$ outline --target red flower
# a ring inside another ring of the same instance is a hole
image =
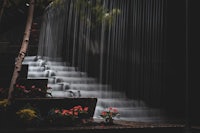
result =
[[[83,108],[79,105],[77,106],[72,107],[75,109],[78,109]]]
[[[20,85],[21,90],[22,89],[26,89],[26,87],[22,85]]]
[[[113,110],[114,113],[117,113],[118,111],[115,107]]]
[[[84,107],[84,111],[88,112],[86,111],[88,111],[88,107]]]
[[[30,93],[30,90],[28,90],[24,89],[24,91],[23,89],[24,93]]]
[[[74,115],[77,116],[78,116],[78,112],[74,112]]]
[[[110,107],[108,108],[107,108],[102,112],[100,116],[101,116],[101,117],[106,119],[107,118],[111,118],[119,115],[119,113],[116,108]]]
[[[60,113],[60,110],[57,109],[53,112],[57,113]]]
[[[33,90],[37,87],[34,85],[32,85],[31,88]]]
[[[110,110],[112,110],[112,107],[107,108]]]
[[[73,115],[73,112],[71,111],[68,112],[69,115]]]
[[[107,112],[104,111],[100,114],[104,116],[107,115]]]

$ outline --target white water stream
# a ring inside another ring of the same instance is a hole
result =
[[[53,88],[50,90],[54,98],[55,97],[87,97],[85,98],[91,97],[95,97],[98,99],[97,104],[94,115],[94,118],[99,118],[100,113],[107,107],[116,107],[120,113],[120,117],[115,119],[131,121],[151,122],[152,121],[163,121],[162,115],[159,109],[148,108],[145,103],[141,101],[128,99],[124,93],[112,90],[111,86],[97,83],[96,79],[91,77],[87,77],[87,73],[79,71],[75,67],[67,66],[68,63],[60,61],[62,60],[57,58],[57,61],[50,61],[40,60],[36,61],[36,56],[28,56],[24,58],[23,64],[29,64],[28,79],[48,79],[48,87]]]

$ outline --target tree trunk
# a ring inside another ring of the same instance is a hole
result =
[[[13,96],[14,86],[19,75],[20,70],[21,72],[22,63],[26,54],[26,52],[28,47],[30,34],[32,23],[34,11],[34,8],[35,0],[30,0],[28,16],[27,20],[26,25],[25,31],[22,43],[21,48],[16,61],[15,64],[15,66],[13,74],[10,85],[9,90],[8,97],[9,105],[13,99]]]
[[[0,11],[0,24],[1,22],[2,16],[6,5],[8,0],[4,0],[2,7]]]

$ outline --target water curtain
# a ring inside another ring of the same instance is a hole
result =
[[[38,55],[43,58],[47,57],[55,59],[60,57],[71,65],[76,67],[81,71],[87,72],[89,76],[97,78],[100,83],[111,84],[113,89],[126,92],[128,97],[135,99],[142,99],[153,105],[158,106],[162,103],[162,94],[165,88],[165,77],[164,62],[165,56],[164,51],[165,46],[164,22],[165,10],[164,0],[153,0],[149,1],[145,0],[64,0],[59,4],[55,6],[53,4],[49,5],[44,14],[41,29],[39,42]]]

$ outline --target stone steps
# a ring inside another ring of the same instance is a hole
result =
[[[125,94],[124,94],[120,92],[104,91],[103,92],[101,91],[96,90],[92,91],[74,90],[71,89],[67,90],[61,90],[63,91],[58,90],[58,91],[53,89],[51,92],[53,97],[72,97],[68,95],[70,94],[68,93],[78,93],[78,91],[80,91],[80,97],[87,98],[95,97],[100,98],[106,98],[104,99],[113,98],[125,98]]]
[[[75,67],[65,66],[47,66],[49,67],[43,66],[45,67],[37,66],[31,66],[31,64],[29,64],[29,72],[39,72],[47,70],[62,71],[60,72],[71,71],[77,71],[75,70],[76,68]],[[25,64],[24,62],[23,64]]]
[[[60,61],[56,61],[53,59],[46,61],[41,60],[39,61],[35,61],[35,57],[26,57],[23,64],[29,64],[29,68],[28,77],[30,79],[48,79],[48,87],[53,88],[50,91],[55,98],[77,97],[88,98],[97,98],[97,104],[95,109],[94,118],[99,117],[101,113],[105,108],[110,107],[116,107],[121,115],[119,119],[123,120],[134,121],[144,121],[144,122],[148,121],[161,120],[162,112],[158,109],[153,109],[146,106],[142,101],[134,100],[127,99],[125,93],[113,91],[111,86],[107,85],[99,84],[95,78],[89,77],[88,78],[87,73],[78,71],[78,68],[70,66],[66,62],[62,62],[62,59],[57,59]]]
[[[138,101],[134,100],[132,100],[124,98],[98,98],[98,106],[101,106],[106,107],[104,106],[111,107],[133,107],[133,105],[136,109],[137,107],[140,108],[144,109],[147,107],[144,105],[140,105],[139,106]]]
[[[25,62],[30,61],[28,62],[36,61],[40,59],[42,59],[50,61],[62,61],[62,58],[52,58],[48,57],[34,56],[27,56],[25,57],[23,62]]]
[[[66,90],[66,86],[67,87],[72,90],[78,90],[89,91],[100,90],[105,91],[109,89],[111,87],[107,85],[91,84],[71,84],[64,82],[60,83],[55,83],[57,84],[53,83],[48,83],[48,87],[54,88],[52,89],[56,91],[61,91]]]
[[[65,66],[49,66],[49,69],[53,70],[62,71],[76,71],[76,68],[75,67]]]
[[[54,76],[56,77],[52,77],[54,78],[56,83],[59,82],[59,83],[62,82],[66,82],[72,84],[82,84],[80,83],[85,84],[93,84],[97,83],[96,79],[95,78],[85,77],[68,77],[58,76]]]
[[[63,65],[64,66],[68,64],[69,63],[63,62],[62,62],[50,61],[52,62],[48,61],[46,62],[42,60],[37,60],[39,61],[23,61],[23,64],[27,64],[31,66],[46,66],[44,65],[54,66]]]
[[[95,90],[99,90],[104,91],[112,89],[110,88],[112,87],[108,85],[94,84],[72,84],[70,85],[71,89],[80,90],[90,91]]]
[[[37,76],[42,77],[49,77],[53,76],[66,77],[87,77],[87,74],[83,72],[73,71],[64,71],[48,70],[40,69],[38,68],[39,71],[31,71],[31,69],[29,69],[30,71],[28,72],[28,76],[31,77],[39,77]]]
[[[28,79],[48,79],[48,84],[64,83],[75,84],[95,84],[97,83],[96,80],[97,79],[85,77],[38,77],[34,76],[36,77],[28,77]]]
[[[137,122],[153,122],[151,121],[156,122],[163,122],[168,121],[164,119],[167,119],[165,117],[157,116],[156,117],[154,116],[152,121],[152,117],[148,117],[150,116],[146,117],[125,117],[113,118],[116,120],[130,121]]]

